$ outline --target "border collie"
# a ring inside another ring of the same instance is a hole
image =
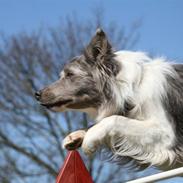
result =
[[[105,145],[109,148],[113,155],[114,160],[123,157],[133,160],[140,165],[154,165],[160,167],[164,167],[172,168],[178,165],[180,166],[183,161],[183,65],[171,63],[163,58],[152,58],[142,52],[120,51],[114,52],[103,30],[97,29],[96,33],[84,51],[83,54],[72,59],[64,68],[60,74],[60,78],[54,83],[35,93],[36,99],[44,106],[52,110],[56,111],[77,110],[88,113],[97,123],[87,130],[79,130],[68,135],[63,142],[63,146],[68,149],[75,149],[81,146],[83,151],[88,155],[93,154],[96,150]]]

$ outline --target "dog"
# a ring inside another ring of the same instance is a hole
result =
[[[64,68],[61,72],[59,80],[39,91],[35,93],[36,99],[44,106],[51,110],[61,112],[69,110],[78,110],[86,113],[94,119],[96,123],[87,130],[80,130],[73,132],[66,137],[63,142],[63,146],[68,149],[76,149],[81,146],[83,151],[88,155],[92,155],[97,150],[105,145],[112,153],[114,159],[125,158],[135,161],[139,166],[152,165],[159,167],[166,167],[171,168],[181,166],[183,161],[183,65],[167,62],[165,58],[150,58],[147,54],[142,52],[122,51],[114,51],[106,35],[102,29],[97,29],[96,33],[81,55],[73,58]]]

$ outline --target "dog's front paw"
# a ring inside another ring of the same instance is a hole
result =
[[[83,141],[86,131],[84,130],[80,130],[73,132],[69,134],[69,135],[64,138],[66,139],[64,139],[62,144],[63,148],[66,148],[68,150],[74,150],[80,147]]]
[[[82,149],[85,154],[89,156],[90,156],[97,150],[98,144],[96,141],[92,141],[92,140],[87,138],[85,139],[84,137],[84,140],[82,144]]]
[[[95,153],[97,149],[98,149],[100,145],[103,141],[103,138],[101,138],[105,136],[100,134],[102,134],[101,129],[102,128],[97,128],[100,126],[96,125],[87,131],[82,144],[82,149],[85,154],[89,156],[90,156],[94,153]]]

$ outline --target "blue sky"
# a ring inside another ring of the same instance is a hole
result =
[[[9,34],[16,33],[23,30],[30,31],[35,30],[42,25],[45,27],[50,26],[58,25],[60,18],[64,17],[73,12],[77,13],[80,19],[84,20],[91,16],[91,10],[98,5],[102,5],[105,11],[105,21],[115,21],[119,26],[123,25],[128,26],[135,20],[142,19],[143,23],[140,29],[141,38],[135,49],[150,52],[157,56],[162,55],[168,58],[183,61],[183,0],[107,0],[69,0],[65,1],[61,0],[0,0],[0,31]]]

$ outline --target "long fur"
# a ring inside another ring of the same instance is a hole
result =
[[[98,113],[97,120],[100,121],[105,116],[111,116],[111,110],[113,114],[123,111],[123,113],[126,118],[126,122],[123,126],[123,119],[119,119],[119,122],[111,123],[116,125],[112,134],[118,134],[111,138],[109,143],[114,155],[113,158],[116,159],[120,157],[129,157],[135,159],[141,164],[161,165],[166,164],[176,164],[182,162],[183,152],[183,72],[183,65],[176,65],[169,63],[163,58],[152,59],[142,52],[136,52],[122,51],[120,52],[116,52],[116,61],[121,64],[121,70],[118,74],[115,81],[111,82],[111,87],[115,98],[115,102],[109,104],[105,109],[101,107],[101,111]],[[139,121],[139,129],[133,123],[133,119]],[[131,106],[130,110],[125,110],[126,105]],[[128,120],[131,124],[126,123]],[[111,118],[107,118],[109,119],[114,120]],[[126,128],[126,133],[124,130]]]
[[[113,154],[113,159],[118,161],[123,156],[127,160],[137,161],[141,165],[152,165],[168,167],[178,166],[183,164],[183,65],[171,63],[164,58],[152,58],[142,52],[136,52],[124,51],[114,52],[104,32],[99,28],[82,55],[74,58],[64,67],[59,80],[36,93],[36,98],[43,105],[55,111],[76,110],[86,112],[95,119],[97,123],[86,132],[82,145],[83,151],[87,154],[93,154],[101,145],[106,144]]]

